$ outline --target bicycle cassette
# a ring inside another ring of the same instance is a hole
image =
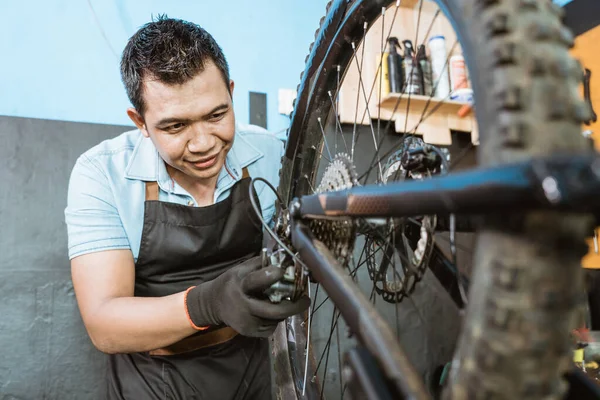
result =
[[[310,224],[311,230],[317,239],[324,243],[341,265],[346,266],[348,263],[353,251],[356,227],[353,220],[349,219],[338,219],[334,220],[326,219],[313,220]],[[348,155],[341,153],[336,155],[333,159],[327,166],[319,184],[314,193],[321,193],[349,189],[359,184],[353,163]]]

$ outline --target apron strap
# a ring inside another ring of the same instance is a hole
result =
[[[145,200],[148,201],[157,201],[159,197],[159,190],[158,183],[155,181],[151,182],[146,182],[145,185]]]
[[[247,167],[244,167],[242,171],[242,177],[243,179],[248,178],[250,177]]]

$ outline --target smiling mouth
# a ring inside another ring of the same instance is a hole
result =
[[[214,155],[213,156],[196,161],[188,161],[198,169],[205,169],[213,166],[216,162],[220,153],[218,153]]]

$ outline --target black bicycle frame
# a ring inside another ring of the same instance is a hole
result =
[[[377,362],[381,373],[396,398],[411,399],[428,398],[420,377],[416,374],[390,329],[360,291],[345,270],[340,266],[324,244],[313,237],[305,221],[315,218],[372,217],[398,217],[434,214],[439,215],[457,213],[495,214],[499,212],[518,212],[536,209],[554,209],[562,211],[597,213],[600,193],[600,157],[594,154],[556,156],[545,159],[535,159],[521,163],[441,176],[426,180],[390,183],[384,186],[369,185],[342,191],[303,196],[292,201],[290,209],[292,227],[291,234],[292,244],[313,275],[337,306],[350,329]],[[362,374],[360,357],[355,357],[355,361],[348,364],[356,374]],[[371,378],[362,376],[367,383]]]
[[[352,333],[356,335],[363,346],[371,353],[381,369],[380,373],[396,399],[427,399],[428,395],[423,386],[420,376],[414,371],[409,360],[400,347],[393,333],[369,301],[360,294],[360,290],[348,275],[337,262],[324,244],[313,237],[309,228],[300,221],[293,221],[292,232],[291,236],[293,245],[303,261],[309,268],[313,276],[323,287],[329,296],[338,307]],[[369,377],[364,377],[363,381],[370,381]]]
[[[430,179],[390,183],[386,185],[373,185],[359,186],[348,190],[315,194],[302,197],[293,201],[291,207],[292,216],[297,219],[353,217],[402,217],[434,214],[445,215],[454,213],[471,214],[496,214],[502,212],[517,212],[535,209],[552,209],[577,212],[597,212],[600,202],[600,157],[587,153],[583,155],[556,156],[545,159],[535,159],[525,162],[435,177]]]

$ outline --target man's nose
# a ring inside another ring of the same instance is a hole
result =
[[[211,132],[211,131],[201,126],[195,126],[191,131],[192,136],[188,142],[188,150],[193,153],[210,153],[214,148],[216,144],[216,137]]]

